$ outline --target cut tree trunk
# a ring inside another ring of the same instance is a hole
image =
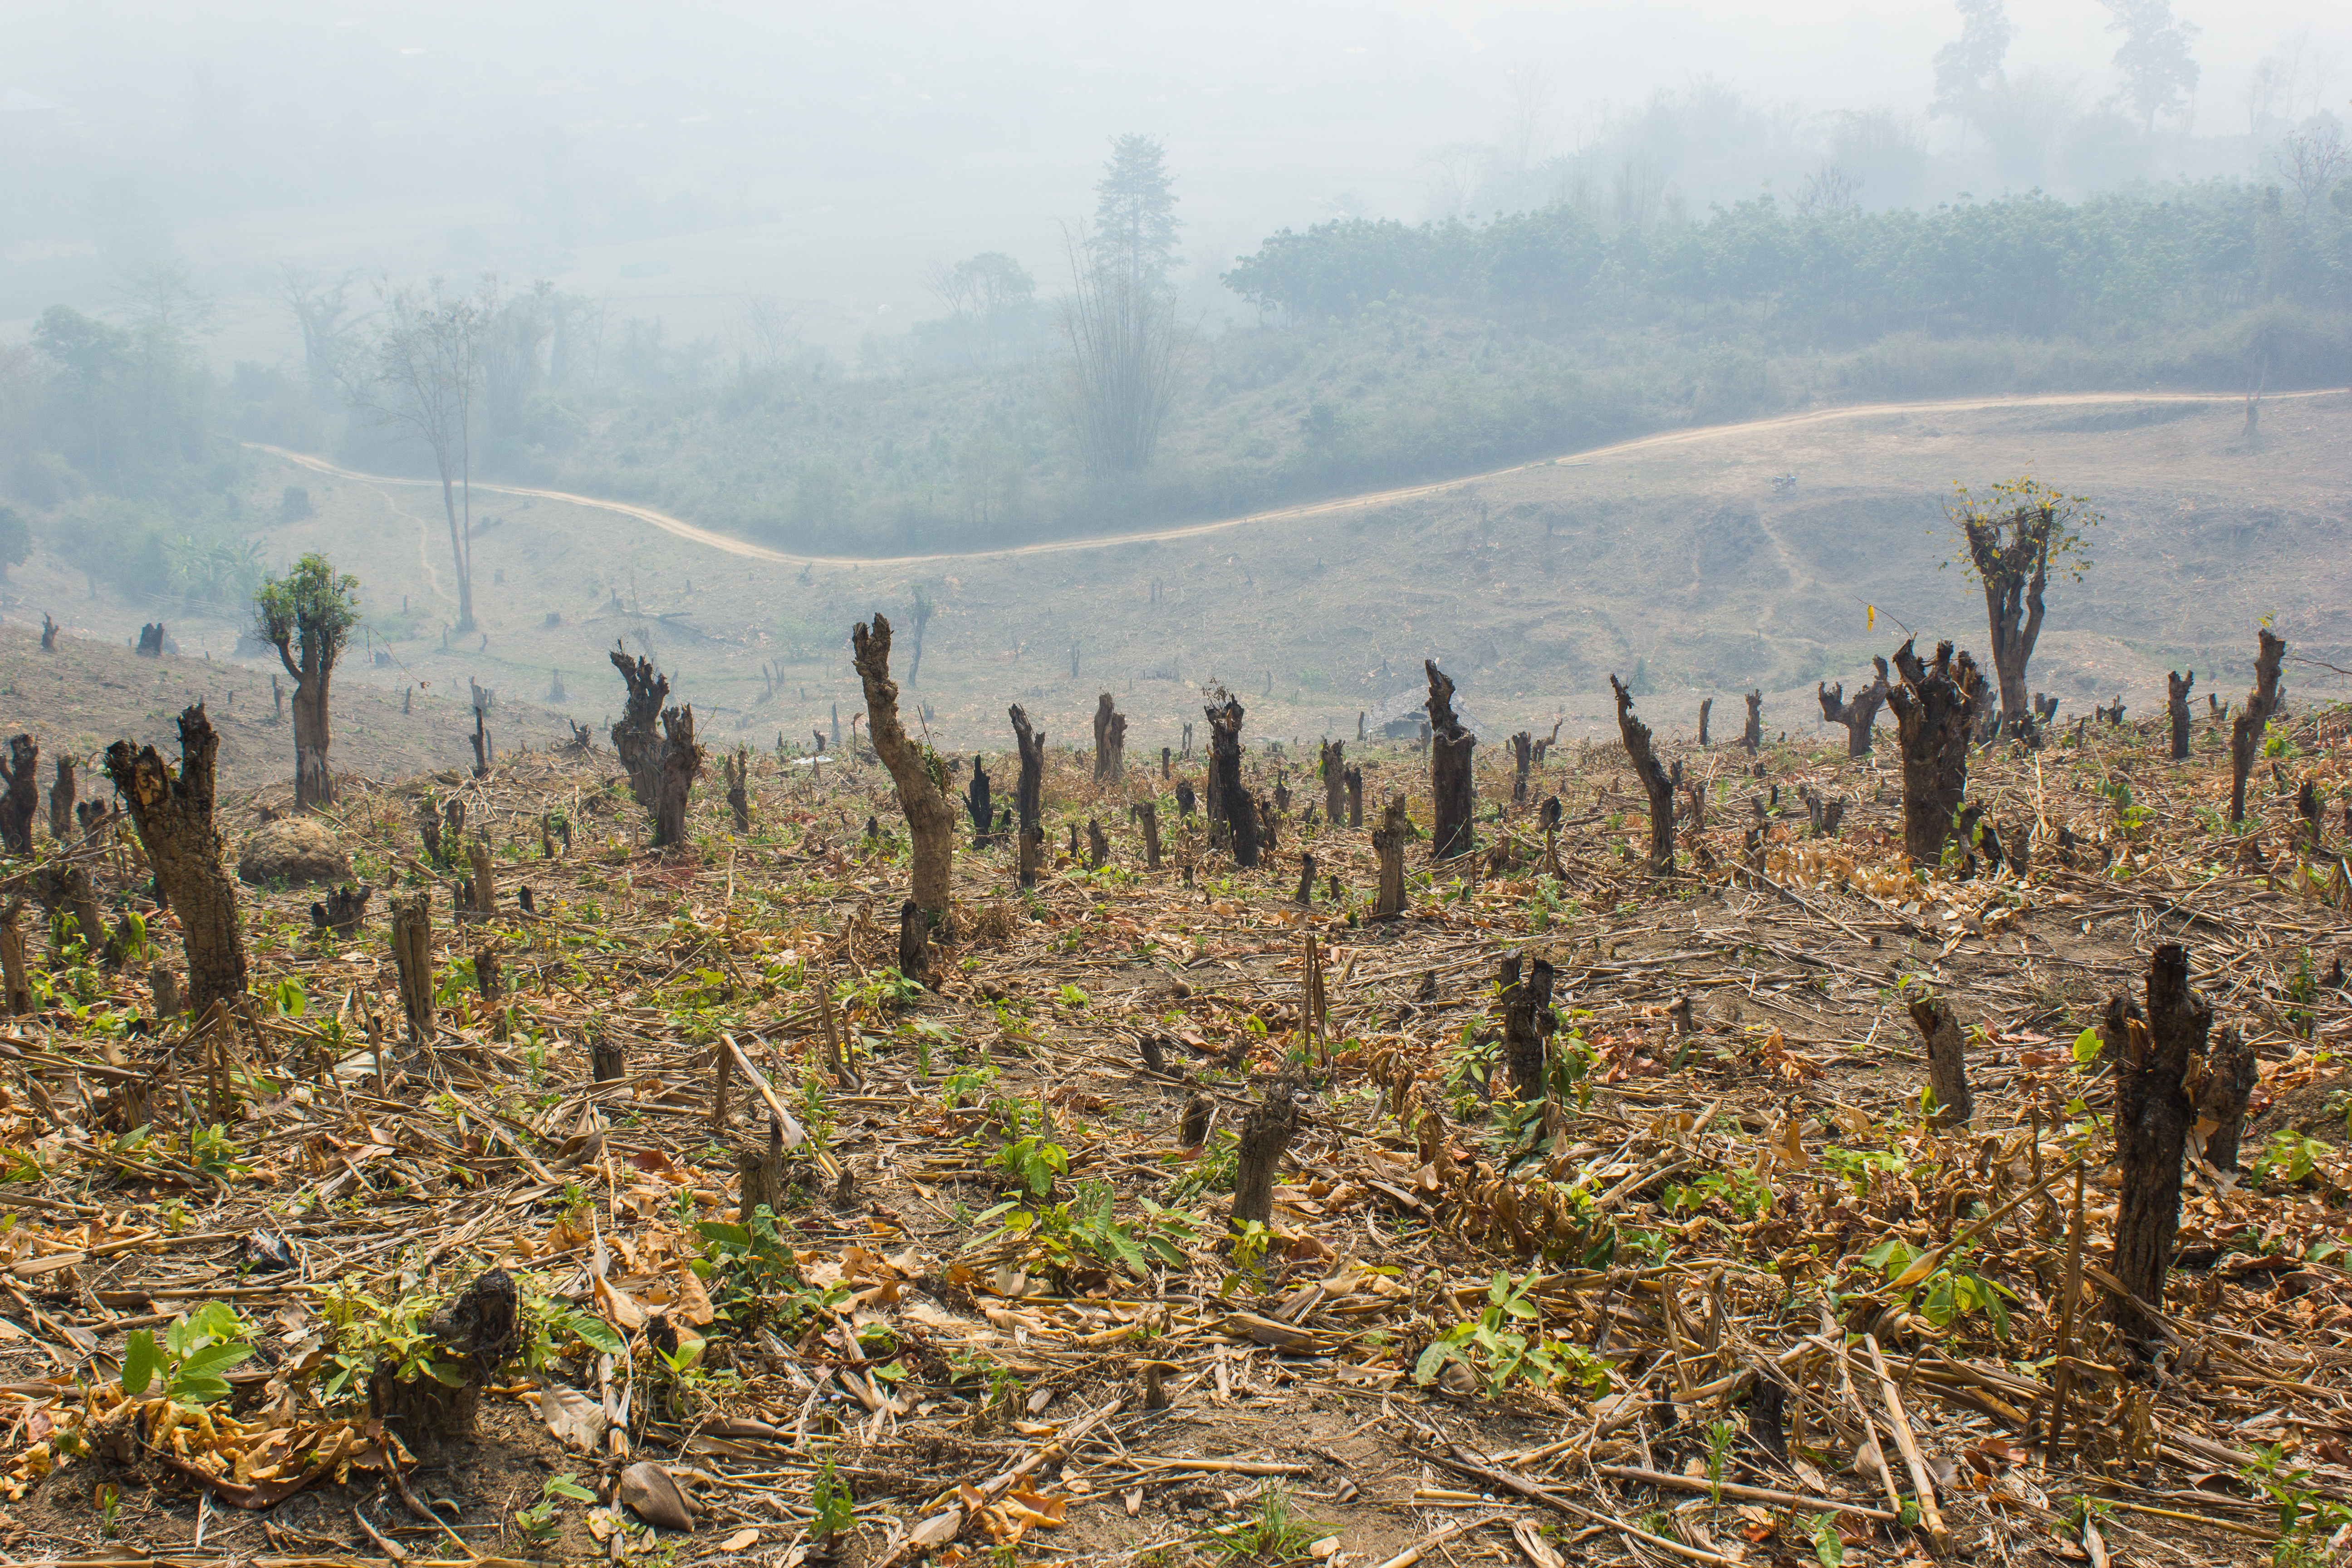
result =
[[[2238,1167],[2244,1121],[2258,1079],[2256,1050],[2234,1025],[2224,1025],[2217,1034],[2195,1096],[2195,1110],[2199,1122],[2212,1121],[2215,1125],[2205,1140],[2203,1158],[2219,1171],[2234,1172]]]
[[[972,826],[972,847],[975,851],[987,847],[991,834],[992,815],[992,782],[984,768],[982,757],[975,752],[971,777],[965,793],[966,810]]]
[[[748,1138],[737,1149],[739,1184],[738,1224],[748,1228],[760,1210],[767,1209],[772,1216],[784,1210],[784,1167],[782,1127],[772,1110],[769,1116],[765,1139]]]
[[[1965,1128],[1972,1120],[1973,1105],[1966,1068],[1966,1034],[1948,1005],[1929,996],[1912,1001],[1909,1013],[1926,1042],[1929,1089],[1935,1100],[1937,1123]]]
[[[1097,784],[1106,782],[1111,778],[1111,748],[1109,735],[1111,722],[1115,716],[1113,694],[1106,691],[1098,694],[1097,707],[1093,716],[1093,730],[1095,741],[1095,757],[1093,777]]]
[[[1427,705],[1431,728],[1433,808],[1433,855],[1441,861],[1469,853],[1475,847],[1472,823],[1475,807],[1473,762],[1475,736],[1460,723],[1453,707],[1454,683],[1432,660],[1424,660],[1429,688]]]
[[[748,783],[750,768],[748,747],[739,745],[737,752],[722,759],[727,789],[726,797],[734,819],[736,832],[747,835],[751,829],[750,804],[748,793]]]
[[[436,1036],[436,989],[431,964],[431,915],[429,893],[420,892],[408,899],[393,899],[391,905],[391,940],[409,1039],[420,1043],[430,1043]]]
[[[1906,854],[1915,868],[1937,866],[1966,791],[1968,750],[1986,695],[1984,683],[1969,655],[1961,651],[1955,659],[1950,643],[1939,643],[1933,665],[1922,665],[1912,642],[1906,640],[1893,659],[1899,682],[1890,687],[1886,700],[1895,712],[1904,772],[1903,802]]]
[[[467,842],[466,847],[468,865],[472,871],[470,912],[476,919],[488,920],[496,914],[495,867],[489,845],[485,836],[478,836]]]
[[[1346,770],[1343,742],[1327,741],[1321,743],[1318,771],[1324,785],[1326,820],[1334,827],[1342,823],[1346,793]]]
[[[1022,706],[1013,703],[1008,710],[1021,761],[1016,795],[1017,823],[1024,831],[1041,828],[1041,810],[1043,760],[1045,731],[1033,727]]]
[[[1742,745],[1753,756],[1760,748],[1762,738],[1762,727],[1760,716],[1762,699],[1761,689],[1753,689],[1745,695],[1747,716],[1742,737]]]
[[[184,710],[178,721],[183,755],[176,775],[152,746],[134,750],[129,742],[116,741],[107,752],[107,773],[126,802],[160,890],[181,923],[188,964],[190,1005],[200,1017],[215,1002],[233,1006],[246,993],[248,977],[236,886],[221,863],[222,837],[213,823],[218,738],[199,702]]]
[[[1134,804],[1130,808],[1130,819],[1139,825],[1145,845],[1147,871],[1160,870],[1161,849],[1157,823],[1157,802],[1147,800]]]
[[[660,757],[656,800],[654,809],[653,846],[658,849],[687,844],[687,823],[691,790],[705,761],[705,749],[696,742],[693,709],[691,705],[666,710],[662,715],[664,735]]]
[[[1241,752],[1240,731],[1245,711],[1235,698],[1220,688],[1205,709],[1210,729],[1210,758],[1207,816],[1212,826],[1223,822],[1228,834],[1233,859],[1237,867],[1255,868],[1259,862],[1259,823],[1255,803],[1242,789],[1240,771]]]
[[[1547,1044],[1558,1023],[1551,1008],[1555,968],[1540,956],[1531,960],[1522,979],[1522,955],[1514,953],[1502,960],[1500,988],[1506,1059],[1515,1097],[1525,1102],[1549,1098]]]
[[[331,931],[340,937],[348,938],[357,933],[373,891],[369,887],[346,885],[331,889],[326,900],[313,904],[311,911],[313,928]]]
[[[1848,731],[1848,757],[1862,757],[1871,753],[1873,729],[1876,714],[1886,699],[1889,689],[1889,671],[1885,658],[1873,658],[1876,671],[1875,679],[1848,701],[1843,698],[1843,682],[1832,688],[1817,682],[1817,692],[1825,721],[1843,725]]]
[[[1401,918],[1404,908],[1404,847],[1412,830],[1403,795],[1394,795],[1386,807],[1381,826],[1373,832],[1372,841],[1379,861],[1379,887],[1372,918],[1384,920]]]
[[[937,931],[949,918],[955,819],[942,763],[935,774],[936,753],[915,744],[905,732],[898,713],[898,687],[889,675],[890,625],[878,612],[868,626],[860,625],[853,631],[854,662],[865,686],[870,741],[892,777],[914,841],[910,895]]]
[[[21,895],[12,899],[0,915],[0,992],[5,992],[5,1010],[10,1016],[23,1016],[32,1012],[33,999],[29,987],[23,928],[19,920],[26,902]]]
[[[2128,1295],[2111,1303],[2116,1321],[2128,1337],[2144,1341],[2161,1337],[2162,1325],[2138,1304],[2160,1310],[2178,1230],[2182,1161],[2197,1113],[2183,1081],[2191,1062],[2204,1058],[2213,1010],[2189,984],[2189,952],[2182,944],[2158,945],[2149,962],[2145,1014],[2125,993],[2112,997],[2100,1027],[2116,1071],[2116,1137],[2121,1187],[2114,1226],[2112,1274]]]
[[[400,1378],[401,1363],[411,1357],[387,1353],[375,1366],[369,1384],[371,1413],[414,1450],[427,1453],[471,1436],[482,1390],[498,1381],[502,1368],[522,1342],[519,1291],[509,1274],[495,1267],[479,1275],[463,1293],[452,1298],[425,1325],[426,1334],[453,1356],[457,1370],[454,1382],[410,1371],[409,1381]]]
[[[1164,745],[1161,751],[1162,778],[1164,783],[1172,777],[1172,749]]]
[[[1360,829],[1364,826],[1363,813],[1363,781],[1360,766],[1351,765],[1347,768],[1345,775],[1348,801],[1347,825],[1351,829]],[[1332,821],[1336,825],[1339,819],[1335,815]]]
[[[600,1029],[593,1027],[589,1040],[592,1079],[595,1082],[614,1081],[625,1077],[626,1072],[626,1043]]]
[[[75,835],[76,761],[70,754],[61,754],[56,759],[54,780],[48,799],[49,826],[53,837],[62,843],[71,842]]]
[[[1044,857],[1044,835],[1041,827],[1024,826],[1016,828],[1016,871],[1019,887],[1026,889],[1034,888]]]
[[[1299,1126],[1300,1116],[1288,1082],[1277,1080],[1245,1117],[1237,1142],[1233,1200],[1229,1215],[1232,1227],[1237,1232],[1253,1221],[1262,1226],[1271,1225],[1274,1185],[1281,1161]]]
[[[2170,759],[2177,761],[2189,759],[2190,753],[2189,747],[2191,715],[2189,699],[2195,679],[2192,668],[2184,677],[2180,672],[2168,672],[2168,700],[2170,723]]]
[[[927,984],[929,919],[916,900],[909,900],[901,904],[898,947],[898,969],[903,977],[919,984]]]
[[[2244,797],[2246,783],[2262,743],[2264,727],[2277,706],[2277,688],[2281,662],[2287,645],[2267,627],[2261,627],[2255,684],[2231,722],[2232,807],[2231,819],[2233,825],[2245,821]]]
[[[1301,879],[1293,901],[1303,906],[1311,906],[1317,864],[1315,857],[1311,852],[1301,852]]]
[[[41,807],[37,778],[38,745],[29,734],[20,734],[10,740],[8,763],[0,765],[0,779],[6,783],[5,794],[0,795],[0,848],[12,855],[30,856],[33,852],[34,829]]]
[[[1107,862],[1109,853],[1109,843],[1098,819],[1091,818],[1087,821],[1088,863],[1089,869],[1099,871]]]
[[[1713,698],[1702,700],[1698,716],[1698,744],[1703,750],[1709,745],[1709,726]]]
[[[1675,796],[1679,766],[1673,773],[1658,762],[1654,751],[1652,731],[1635,717],[1633,697],[1629,689],[1612,675],[1610,681],[1616,696],[1621,738],[1649,803],[1651,833],[1647,864],[1653,875],[1671,875],[1674,868],[1675,826]]]
[[[1534,741],[1530,731],[1522,731],[1513,734],[1510,739],[1515,765],[1513,804],[1517,806],[1524,806],[1528,799],[1529,773],[1533,759]]]
[[[621,644],[607,657],[626,683],[625,711],[610,731],[615,752],[630,779],[633,795],[641,808],[653,812],[658,800],[662,758],[662,739],[656,728],[670,691],[668,679],[659,673],[648,658],[631,658]]]

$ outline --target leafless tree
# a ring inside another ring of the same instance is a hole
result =
[[[1551,98],[1551,83],[1549,74],[1539,67],[1523,59],[1507,69],[1505,82],[1507,98],[1504,123],[1505,144],[1513,160],[1514,174],[1525,174],[1533,162],[1541,135],[1543,118]]]
[[[1061,306],[1061,326],[1070,352],[1067,365],[1072,416],[1081,454],[1089,470],[1098,475],[1140,471],[1149,466],[1175,390],[1182,338],[1173,292],[1156,281],[1149,270],[1102,247],[1089,247],[1082,231],[1065,235],[1074,288]]]
[[[1805,178],[1792,202],[1796,211],[1803,216],[1831,216],[1853,213],[1859,209],[1858,194],[1864,183],[1834,162],[1825,162]]]
[[[470,581],[470,467],[475,406],[483,377],[481,345],[487,324],[479,300],[446,293],[437,278],[421,289],[414,286],[384,290],[382,309],[385,323],[375,345],[373,373],[361,389],[362,409],[425,445],[433,454],[444,499],[458,592],[458,633],[475,629]]]
[[[2347,149],[2340,127],[2332,120],[2315,119],[2286,137],[2271,153],[2273,164],[2284,180],[2294,186],[2301,196],[2303,209],[2307,212],[2315,202],[2322,200],[2352,169],[2352,149]]]

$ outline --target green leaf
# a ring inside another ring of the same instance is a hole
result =
[[[205,1347],[184,1358],[177,1368],[177,1377],[181,1379],[214,1376],[242,1364],[253,1357],[255,1351],[251,1345],[233,1342]]]
[[[568,1311],[561,1319],[564,1327],[593,1350],[603,1354],[620,1354],[626,1342],[616,1331],[601,1318],[584,1312]]]
[[[1433,1380],[1439,1369],[1452,1357],[1452,1347],[1441,1340],[1427,1346],[1417,1360],[1414,1371],[1415,1383],[1426,1385]]]
[[[2095,1060],[2105,1043],[2095,1027],[2085,1027],[2074,1039],[2072,1046],[2072,1057],[2077,1066],[2087,1066]]]
[[[160,1359],[152,1333],[146,1331],[134,1331],[127,1336],[122,1365],[121,1386],[126,1396],[136,1397],[144,1394],[152,1382]]]
[[[579,1484],[573,1475],[568,1473],[552,1478],[544,1483],[543,1493],[549,1496],[558,1496],[578,1501],[592,1502],[597,1500],[595,1493]]]
[[[231,1392],[229,1384],[222,1378],[212,1376],[187,1377],[184,1375],[173,1380],[171,1391],[173,1399],[182,1403],[209,1405],[227,1398]]]

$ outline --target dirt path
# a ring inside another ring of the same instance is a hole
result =
[[[785,564],[890,566],[1043,554],[1194,538],[1255,523],[1310,518],[1402,502],[1560,463],[1586,464],[1601,458],[1878,415],[2117,403],[2213,402],[2235,395],[2224,393],[2115,392],[2042,395],[1841,405],[1741,423],[1668,431],[1595,448],[1447,479],[1342,497],[1202,522],[1140,531],[1039,542],[1001,549],[881,557],[808,555],[779,552],[695,525],[650,508],[553,489],[475,482],[485,492],[559,500],[614,512],[643,521],[675,536],[738,556]],[[320,458],[262,443],[247,442],[243,445],[329,476],[375,485],[428,485],[437,481],[373,475],[341,468]],[[2342,388],[2267,395],[2273,402],[2336,395]]]

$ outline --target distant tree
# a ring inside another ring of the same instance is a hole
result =
[[[482,421],[486,440],[520,440],[523,427],[525,404],[545,379],[545,352],[554,327],[553,284],[544,279],[520,291],[506,293],[496,278],[485,279],[476,300],[480,324],[478,355],[482,372]]]
[[[385,323],[374,345],[373,374],[362,387],[361,405],[381,423],[395,426],[425,444],[434,457],[444,499],[458,592],[459,616],[455,630],[461,635],[475,630],[470,576],[470,471],[475,408],[482,380],[481,348],[488,323],[479,301],[444,294],[436,279],[425,290],[411,287],[387,292],[383,302]]]
[[[321,282],[307,269],[288,262],[280,267],[279,295],[296,319],[303,338],[306,373],[312,397],[324,401],[340,386],[346,373],[352,335],[360,321],[352,315],[347,295],[354,275],[347,272],[331,282]]]
[[[1958,117],[1964,123],[1982,119],[2004,79],[2004,60],[2015,29],[2006,16],[2004,0],[1955,0],[1962,23],[1961,37],[1937,50],[1934,58],[1936,94],[1931,106],[1936,113]]]
[[[2064,495],[2025,476],[1995,485],[1981,499],[1958,484],[1949,514],[1960,528],[1967,552],[1962,569],[1983,587],[1999,687],[2000,733],[2030,741],[2033,733],[2027,670],[2044,616],[2044,590],[2053,565],[2077,582],[2091,565],[2086,532],[2101,520],[2084,497]]]
[[[0,582],[7,581],[7,567],[22,563],[29,558],[31,544],[30,529],[23,516],[11,507],[0,506]]]
[[[2189,113],[2201,73],[2189,48],[2200,29],[2192,24],[2173,18],[2171,0],[2099,0],[2111,16],[2108,30],[2124,34],[2126,39],[2112,59],[2124,81],[2117,99],[2129,102],[2142,120],[2144,131],[2152,132],[2158,113]]]
[[[2314,204],[2336,192],[2352,168],[2352,148],[2347,147],[2342,131],[2332,119],[2316,119],[2291,134],[2271,153],[2275,169],[2300,194],[2302,209],[2307,213]]]
[[[992,363],[1010,342],[1034,330],[1036,286],[1032,276],[1011,256],[999,252],[980,253],[952,265],[934,263],[925,270],[924,284],[947,310],[950,329],[967,357],[978,364]]]
[[[1165,168],[1165,144],[1158,139],[1139,132],[1116,137],[1103,179],[1095,188],[1099,199],[1088,246],[1095,259],[1129,275],[1150,289],[1163,285],[1174,257],[1181,222],[1175,215],[1176,203],[1172,177]]]
[[[296,810],[332,805],[332,788],[327,763],[331,739],[329,689],[333,668],[360,615],[356,576],[337,574],[326,556],[305,554],[286,577],[269,579],[256,594],[256,634],[279,652],[282,665],[297,683],[292,697],[297,771]]]

